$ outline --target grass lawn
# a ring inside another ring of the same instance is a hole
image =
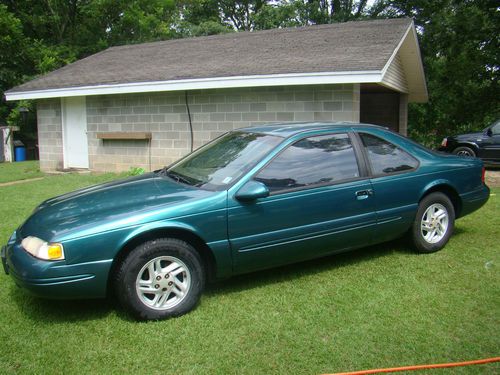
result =
[[[10,182],[12,181],[21,180],[39,177],[43,177],[43,173],[39,169],[39,161],[23,161],[25,162],[4,163],[0,163],[0,183]]]
[[[466,360],[498,356],[500,352],[500,188],[495,188],[487,205],[476,213],[457,221],[455,234],[443,252],[427,255],[415,255],[400,241],[282,268],[236,277],[209,287],[196,310],[180,318],[158,322],[139,323],[132,321],[109,301],[45,301],[30,296],[15,286],[12,280],[2,273],[0,277],[0,373],[84,374],[89,373],[194,374],[315,374],[384,367]],[[83,186],[111,179],[114,175],[48,176],[44,180],[0,188],[0,242],[4,244],[11,233],[42,199]],[[500,373],[498,363],[430,372],[424,374],[483,374]]]

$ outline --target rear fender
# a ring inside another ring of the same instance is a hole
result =
[[[447,195],[450,199],[454,207],[455,211],[455,217],[459,217],[462,206],[461,200],[458,191],[457,187],[449,180],[445,179],[437,179],[439,180],[434,180],[428,184],[420,191],[419,202],[427,195],[433,192],[438,191],[443,193]]]

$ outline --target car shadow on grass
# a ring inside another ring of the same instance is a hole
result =
[[[371,262],[378,258],[391,255],[395,252],[400,253],[413,254],[414,252],[408,244],[407,239],[401,238],[393,241],[349,251],[341,253],[337,253],[319,258],[283,266],[236,276],[226,280],[222,280],[208,285],[204,294],[208,297],[215,296],[221,294],[234,293],[272,284],[286,282],[299,279],[306,276],[317,274],[337,268],[344,267],[363,262]]]
[[[343,253],[333,254],[325,257],[261,271],[236,276],[210,284],[206,288],[204,295],[209,298],[230,293],[234,293],[270,285],[299,279],[303,277],[331,270],[337,268],[350,266],[362,262],[371,262],[381,257],[389,256],[395,253],[410,255],[414,253],[405,238],[392,241]],[[114,298],[90,300],[47,300],[31,296],[23,290],[13,285],[10,294],[12,299],[23,313],[32,319],[53,324],[103,319],[110,314],[114,314],[123,320],[132,322],[136,321],[122,310]],[[460,228],[455,228],[455,235],[459,236],[467,231]]]
[[[57,324],[69,322],[77,322],[103,319],[115,310],[115,304],[113,300],[109,299],[75,300],[50,300],[36,297],[29,294],[25,291],[13,285],[9,293],[12,300],[18,307],[21,313],[34,320],[50,324]]]

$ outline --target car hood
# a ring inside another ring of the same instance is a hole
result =
[[[454,138],[460,141],[475,141],[478,139],[483,137],[484,136],[482,132],[473,132],[475,133],[471,133],[456,135],[451,138]]]
[[[201,206],[191,204],[194,201],[198,201],[215,194],[215,193],[188,186],[156,173],[150,173],[144,175],[93,186],[49,199],[37,207],[33,213],[18,230],[19,235],[23,238],[29,235],[35,235],[47,241],[52,241],[61,237],[90,228],[96,231],[108,230],[190,213],[185,211],[185,205],[189,206],[191,211]]]

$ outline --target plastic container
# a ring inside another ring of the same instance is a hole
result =
[[[24,147],[15,147],[15,160],[16,162],[25,161],[26,159],[26,148]]]

